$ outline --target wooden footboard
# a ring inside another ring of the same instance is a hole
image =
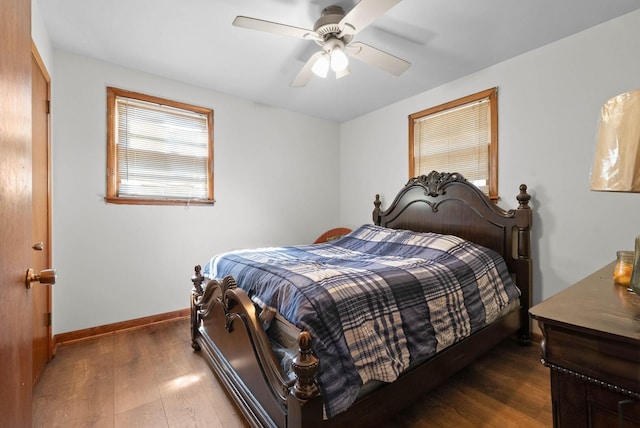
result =
[[[200,273],[200,267],[196,265],[191,298],[191,320],[192,346],[194,350],[201,351],[213,370],[232,397],[248,422],[255,427],[319,426],[322,422],[322,402],[315,380],[319,363],[311,351],[311,336],[304,331],[300,337],[300,350],[292,365],[297,381],[288,381],[283,375],[268,338],[253,304],[244,291],[236,287],[235,281],[231,276],[220,280],[211,280],[203,287],[204,278]],[[303,423],[302,420],[317,421]]]

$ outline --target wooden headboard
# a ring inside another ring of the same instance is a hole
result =
[[[373,220],[375,224],[390,228],[455,235],[494,250],[503,256],[510,271],[514,274],[517,284],[521,291],[521,303],[527,310],[531,303],[531,266],[530,231],[532,219],[532,213],[528,203],[531,197],[527,192],[527,185],[521,184],[516,198],[520,204],[517,209],[505,210],[497,206],[488,196],[458,173],[442,173],[433,170],[430,174],[411,178],[398,193],[388,209],[382,210],[379,194],[374,203]]]

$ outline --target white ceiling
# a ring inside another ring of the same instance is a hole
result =
[[[350,61],[351,75],[339,80],[314,77],[305,88],[290,88],[290,83],[311,54],[320,48],[313,42],[231,26],[234,16],[243,15],[310,29],[325,6],[338,4],[348,12],[358,1],[350,0],[36,0],[54,47],[262,103],[340,122],[353,118],[541,46],[639,8],[640,0],[403,0],[354,38],[411,62],[412,66],[402,76],[396,77],[355,60]]]

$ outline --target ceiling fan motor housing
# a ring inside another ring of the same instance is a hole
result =
[[[342,7],[334,5],[333,6],[329,6],[323,9],[321,16],[314,24],[314,31],[320,35],[325,41],[336,38],[341,32],[339,25],[340,21],[345,17],[345,13]],[[352,40],[353,36],[347,34],[340,38],[346,45]]]

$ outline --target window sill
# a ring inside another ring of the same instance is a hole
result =
[[[205,205],[214,205],[216,200],[196,200],[174,199],[159,199],[137,198],[104,197],[106,203],[116,204],[139,205],[173,205],[182,206]]]

